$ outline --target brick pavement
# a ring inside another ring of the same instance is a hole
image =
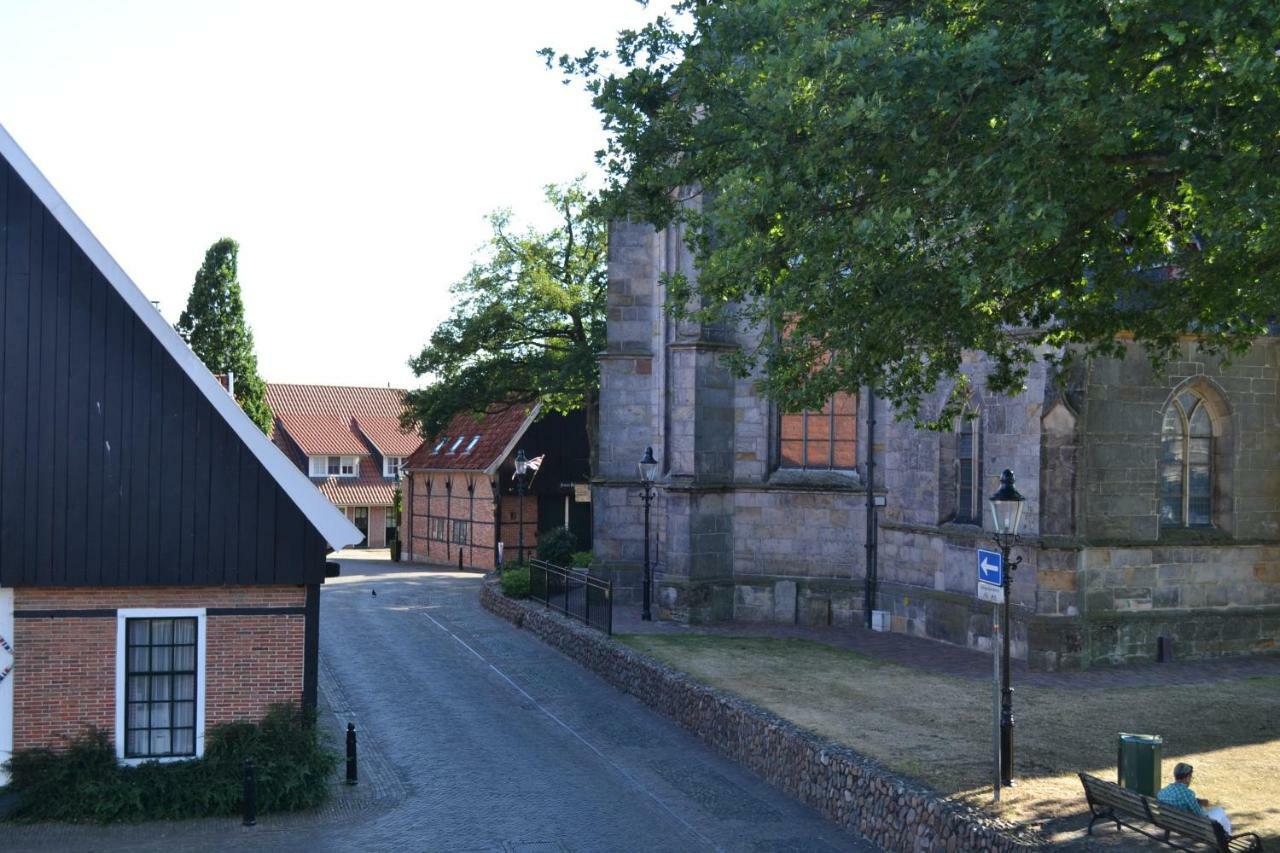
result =
[[[800,638],[850,650],[879,660],[921,670],[965,678],[990,680],[992,671],[990,653],[898,633],[876,632],[860,627],[814,627],[760,623],[687,625],[666,621],[642,622],[638,607],[614,608],[614,634],[692,634]],[[1023,661],[1012,660],[1013,681],[1021,685],[1069,689],[1091,689],[1128,686],[1155,686],[1212,682],[1260,676],[1280,676],[1280,654],[1101,668],[1069,672],[1042,672],[1029,670]]]
[[[361,784],[353,789],[337,785],[335,801],[320,813],[260,817],[258,827],[244,828],[234,819],[103,827],[52,825],[0,827],[0,850],[75,851],[269,850],[274,851],[483,851],[569,853],[584,851],[851,851],[868,853],[874,849],[710,750],[697,739],[527,635],[480,609],[477,599],[479,576],[448,573],[366,559],[343,560],[343,577],[327,583],[322,596],[322,696],[325,724],[337,740],[350,719],[360,730]]]

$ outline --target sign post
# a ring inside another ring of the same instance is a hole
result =
[[[1001,666],[1000,651],[1002,644],[1000,613],[1000,605],[1003,601],[1003,575],[1004,569],[1002,556],[999,552],[977,549],[977,591],[979,599],[993,602],[991,643],[993,662],[993,784],[994,800],[999,802],[1001,787]]]

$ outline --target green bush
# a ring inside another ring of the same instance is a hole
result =
[[[537,552],[540,559],[560,567],[568,567],[578,546],[577,536],[567,528],[559,527],[553,529],[540,532],[537,545]]]
[[[571,556],[571,566],[578,568],[589,568],[594,554],[590,551],[576,551]]]
[[[504,595],[510,598],[528,598],[530,590],[530,576],[528,567],[505,570],[501,576],[501,585]]]
[[[322,745],[313,719],[305,719],[294,705],[274,705],[260,723],[234,723],[213,727],[206,735],[206,750],[201,758],[169,763],[149,762],[134,766],[120,765],[107,733],[96,729],[69,743],[65,750],[34,749],[15,752],[8,763],[11,779],[7,791],[18,794],[19,802],[10,819],[24,821],[108,822],[176,819],[237,814],[242,808],[244,758],[251,756],[255,764],[257,808],[259,812],[288,811],[316,807],[325,801],[338,756]]]

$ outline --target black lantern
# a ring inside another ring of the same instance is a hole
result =
[[[1008,786],[1012,784],[1013,742],[1013,730],[1014,724],[1010,667],[1010,640],[1012,632],[1010,616],[1011,582],[1013,573],[1021,561],[1021,556],[1015,561],[1010,561],[1010,549],[1016,541],[1025,499],[1014,487],[1014,473],[1007,468],[1001,475],[1001,486],[989,499],[994,527],[994,538],[1001,551],[1002,567],[1003,619],[1001,673],[1001,785]]]
[[[658,468],[658,462],[654,457],[652,448],[650,445],[637,465],[642,485],[642,499],[644,503],[644,563],[642,621],[651,621],[652,573],[650,557],[650,508],[654,494],[654,484]]]

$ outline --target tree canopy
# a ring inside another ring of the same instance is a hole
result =
[[[1141,342],[1157,367],[1169,360],[1182,336],[1194,332],[1208,351],[1240,352],[1280,313],[1280,57],[1280,11],[1272,0],[921,0],[682,0],[671,17],[620,34],[615,51],[558,57],[564,72],[584,78],[609,136],[601,158],[612,181],[606,197],[613,214],[687,225],[700,270],[696,282],[671,281],[673,307],[701,317],[788,330],[735,357],[741,371],[762,367],[765,390],[787,408],[816,405],[834,390],[874,386],[907,415],[921,417],[920,400],[943,380],[959,378],[963,352],[984,351],[996,367],[987,385],[1000,392],[1018,389],[1034,359],[1120,354],[1122,336]]]
[[[605,345],[605,318],[607,231],[604,221],[591,211],[591,201],[580,180],[567,186],[547,186],[545,199],[557,211],[558,225],[544,232],[531,227],[517,233],[509,211],[496,212],[488,218],[493,233],[482,256],[451,290],[454,301],[451,314],[433,333],[427,346],[408,362],[416,376],[429,378],[431,384],[406,394],[406,421],[428,437],[437,434],[454,414],[466,411],[479,415],[493,407],[542,401],[544,411],[564,413],[585,407],[592,425],[599,381],[598,358]]]
[[[211,372],[222,374],[234,373],[234,395],[238,404],[265,433],[271,434],[273,417],[266,400],[265,384],[258,373],[252,332],[247,324],[238,276],[238,243],[231,238],[222,238],[210,246],[198,271],[186,306],[175,328]]]

